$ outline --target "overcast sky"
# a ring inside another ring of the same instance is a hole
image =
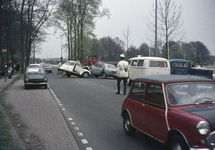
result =
[[[103,4],[102,8],[106,7],[110,10],[111,18],[104,17],[100,19],[96,19],[96,28],[94,32],[98,39],[105,36],[109,36],[113,38],[118,37],[122,40],[124,40],[123,31],[126,31],[128,27],[130,28],[131,44],[138,48],[143,42],[150,45],[150,41],[147,40],[147,35],[151,35],[147,26],[148,19],[151,19],[152,5],[154,4],[154,0],[102,0]],[[176,0],[176,2],[179,6],[181,3],[183,11],[182,14],[183,23],[184,21],[183,27],[186,31],[186,42],[195,41],[199,41],[205,44],[206,47],[208,48],[212,55],[215,55],[215,0]],[[45,58],[59,58],[61,55],[61,40],[56,38],[58,36],[52,34],[53,30],[49,28],[48,32],[51,34],[46,38],[47,42],[43,43],[42,48],[41,54],[36,54],[36,57]],[[66,38],[62,39],[62,40],[62,44],[66,43]],[[63,53],[63,57],[67,56]],[[157,0],[159,2],[163,0]]]

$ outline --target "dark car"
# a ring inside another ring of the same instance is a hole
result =
[[[44,86],[45,88],[46,89],[47,89],[47,85],[48,79],[44,69],[42,66],[28,66],[26,69],[26,71],[24,77],[24,83],[25,89],[26,89],[31,86]]]
[[[123,124],[125,132],[129,135],[133,135],[137,129],[144,133],[165,144],[169,150],[190,150],[188,149],[197,150],[214,150],[215,140],[215,81],[202,77],[178,75],[152,75],[150,76],[146,76],[135,79],[133,83],[129,94],[123,103],[122,110]]]
[[[96,77],[101,76],[103,78],[111,77],[116,78],[116,73],[117,69],[116,68],[113,64],[104,63],[98,62],[100,63],[96,63],[96,64],[91,66],[91,73]]]

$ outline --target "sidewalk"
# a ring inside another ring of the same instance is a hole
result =
[[[49,91],[47,90],[47,94],[43,94],[43,98],[38,100],[38,99],[33,100],[35,98],[32,95],[28,94],[29,92],[25,90],[20,90],[20,86],[19,86],[23,79],[19,79],[12,87],[5,92],[8,92],[12,91],[11,94],[7,95],[7,103],[10,103],[14,105],[16,110],[24,121],[28,127],[30,127],[31,132],[39,137],[45,147],[40,149],[47,150],[79,150],[77,143],[72,134],[63,116],[53,100],[53,98],[49,95]],[[0,94],[7,89],[7,88],[15,78],[19,76],[19,74],[16,74],[10,79],[7,78],[6,82],[4,76],[0,80]],[[3,107],[0,107],[0,111],[8,118],[6,113]],[[22,99],[23,96],[26,96],[33,101]],[[33,146],[29,149],[37,149],[37,148]],[[14,98],[14,94],[17,94],[15,100]],[[12,126],[11,128],[14,132],[15,129]],[[26,144],[26,139],[21,139],[25,141]],[[19,128],[20,131],[22,125]],[[10,124],[11,127],[11,123]],[[29,144],[28,147],[29,148]]]
[[[16,75],[13,75],[11,79],[8,79],[8,77],[6,77],[6,82],[5,80],[5,76],[2,76],[0,79],[0,95],[5,89],[6,91],[6,89],[15,78],[19,76],[19,74],[14,74]]]

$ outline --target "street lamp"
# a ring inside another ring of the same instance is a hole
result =
[[[53,52],[49,51],[51,54],[51,61],[52,59],[52,53]]]
[[[62,38],[55,37],[58,39],[61,39],[61,59],[60,57],[61,61],[61,65],[63,61],[62,52]]]

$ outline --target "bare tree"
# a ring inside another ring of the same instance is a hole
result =
[[[169,53],[170,55],[169,48],[169,41],[180,41],[184,39],[185,37],[185,31],[186,30],[182,29],[183,24],[182,17],[182,5],[178,6],[176,5],[175,0],[163,0],[158,3],[157,11],[158,13],[157,17],[158,17],[158,40],[166,44],[165,48],[166,47],[165,55],[168,60],[169,58]],[[149,22],[149,24],[148,26],[150,30],[154,32],[154,23]],[[153,18],[154,16],[154,14],[150,14],[152,15]],[[154,12],[155,12],[154,8],[153,11]]]
[[[125,39],[125,44],[126,42],[125,46],[126,44],[126,52],[128,50],[130,46],[131,36],[130,28],[129,25],[126,31],[123,30],[123,35]]]

